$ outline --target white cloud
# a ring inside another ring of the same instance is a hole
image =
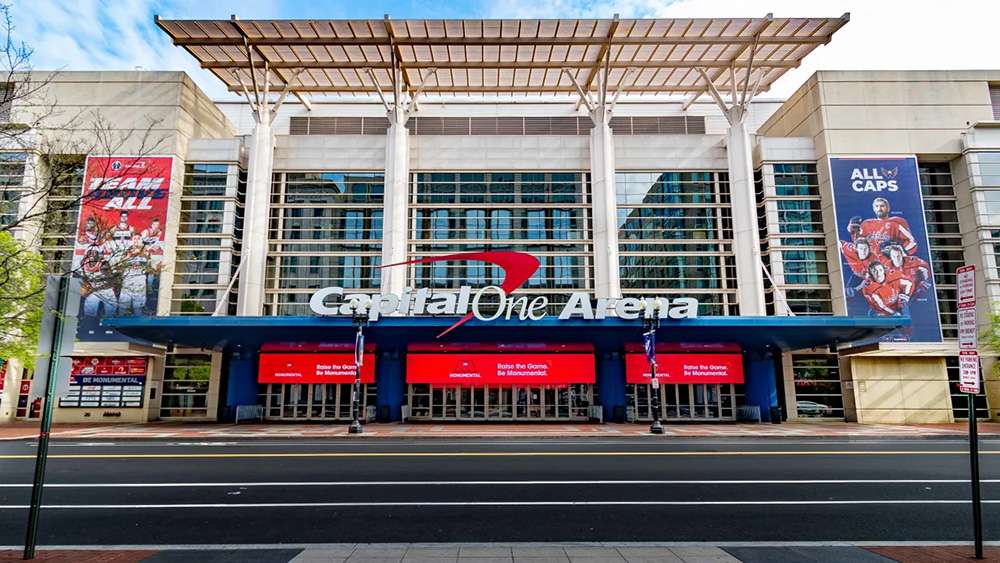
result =
[[[827,44],[807,57],[802,67],[791,71],[775,84],[768,96],[788,96],[816,69],[929,69],[996,68],[996,22],[1000,20],[1000,1],[956,0],[946,4],[935,0],[769,0],[761,2],[742,0],[487,0],[486,4],[469,4],[469,12],[479,5],[481,13],[467,13],[467,17],[609,17],[616,12],[625,17],[758,17],[772,11],[776,17],[801,16],[836,16],[851,11],[851,21]],[[273,0],[243,0],[237,4],[188,0],[18,0],[13,9],[18,37],[28,41],[35,50],[34,65],[37,69],[101,70],[143,68],[187,71],[212,97],[228,96],[217,78],[198,67],[193,57],[181,48],[173,46],[151,20],[154,13],[171,18],[228,18],[230,13],[237,10],[243,18],[286,17],[316,8]],[[449,14],[461,11],[461,4],[449,6]],[[424,17],[435,17],[430,8]]]
[[[187,72],[211,97],[218,98],[231,96],[215,76],[199,67],[193,57],[181,48],[173,46],[166,35],[154,24],[153,15],[158,13],[166,17],[191,18],[204,17],[229,18],[229,12],[217,3],[180,0],[165,2],[149,0],[32,0],[15,4],[12,9],[16,28],[15,37],[28,43],[33,50],[32,66],[39,70],[180,70]],[[277,5],[267,1],[243,2],[240,6],[241,13],[258,17],[274,17],[278,14]]]
[[[557,0],[547,3],[530,0],[497,0],[490,10],[490,17],[611,17],[615,12],[624,17],[760,17],[771,11],[776,17],[834,17],[851,12],[851,21],[835,35],[830,44],[819,48],[807,57],[800,68],[791,70],[776,83],[767,96],[787,97],[816,70],[921,69],[977,69],[1000,68],[996,53],[997,22],[1000,18],[1000,2],[993,0],[955,0],[948,2],[933,0],[768,0],[763,2],[742,0],[615,0],[604,2],[581,0]]]

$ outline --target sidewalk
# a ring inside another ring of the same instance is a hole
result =
[[[61,424],[54,426],[51,434],[54,439],[97,440],[122,439],[232,439],[337,438],[341,439],[372,438],[550,438],[651,436],[647,424],[595,424],[521,423],[499,424],[459,423],[369,423],[360,437],[347,435],[347,423],[284,423],[250,424],[153,422],[145,424]],[[965,437],[968,432],[966,423],[922,425],[866,425],[839,422],[823,423],[745,424],[664,424],[664,437],[784,437],[817,438],[855,437],[864,438],[907,437]],[[0,425],[0,440],[16,440],[37,438],[38,423],[18,423]],[[983,436],[1000,436],[1000,423],[979,423],[979,433]]]
[[[910,563],[953,563],[971,561],[972,545],[950,545],[863,547],[846,544],[834,545],[731,545],[715,546],[710,544],[670,545],[592,543],[552,544],[443,544],[330,545],[305,548],[250,546],[235,548],[100,550],[39,550],[36,561],[71,561],[75,563],[188,563],[193,560],[202,563],[242,562],[275,563],[353,563],[357,562],[410,563],[597,563],[609,562],[630,563],[879,563],[897,562]],[[20,551],[0,551],[0,562],[20,561]],[[987,547],[984,561],[1000,561],[1000,547]]]

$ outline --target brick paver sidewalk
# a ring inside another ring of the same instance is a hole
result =
[[[475,545],[447,544],[338,545],[302,549],[277,546],[273,549],[247,548],[145,550],[39,550],[36,561],[86,563],[188,563],[195,561],[202,563],[256,562],[263,563],[346,563],[382,561],[400,563],[465,563],[488,561],[498,563],[596,563],[609,562],[632,563],[796,563],[829,562],[886,563],[894,561],[905,563],[955,563],[972,561],[972,546],[888,546],[884,547],[830,546],[714,546],[710,545],[652,546],[629,544],[497,544]],[[21,551],[0,551],[0,562],[21,561]],[[987,547],[984,561],[1000,561],[1000,547]]]
[[[53,427],[52,436],[58,439],[116,439],[171,438],[199,440],[257,438],[348,438],[346,423],[270,423],[266,424],[188,423],[153,422],[145,424],[60,424]],[[364,438],[402,438],[497,437],[544,438],[640,436],[650,436],[647,424],[600,424],[522,423],[500,424],[454,423],[379,424],[365,425]],[[743,424],[666,424],[664,436],[693,437],[919,437],[963,436],[968,433],[965,423],[924,425],[864,425],[834,422],[828,423]],[[32,439],[38,435],[37,423],[0,424],[0,440]],[[979,431],[984,436],[1000,435],[1000,423],[981,423]]]

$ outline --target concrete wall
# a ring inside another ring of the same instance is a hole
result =
[[[43,154],[86,154],[157,155],[174,157],[164,243],[168,249],[175,247],[179,223],[185,160],[193,139],[228,139],[231,145],[235,131],[222,111],[182,72],[112,71],[108,72],[36,72],[24,78],[36,93],[25,99],[15,101],[10,121],[31,124],[35,129],[34,143]],[[55,420],[59,422],[109,421],[140,422],[153,418],[158,412],[158,399],[149,401],[150,390],[163,376],[162,356],[153,355],[148,373],[144,407],[137,409],[56,409]],[[158,314],[169,313],[174,268],[173,261],[167,259],[161,272]],[[73,354],[117,355],[130,351],[126,343],[99,344],[78,343]]]
[[[834,156],[916,155],[924,161],[950,162],[955,183],[967,261],[982,266],[981,252],[970,252],[974,242],[977,221],[972,207],[967,165],[962,158],[964,134],[972,124],[992,118],[988,84],[1000,81],[1000,71],[820,71],[809,78],[759,129],[758,134],[768,137],[804,137],[812,140],[819,179],[835,314],[846,314],[827,157]],[[852,358],[850,367],[862,370],[844,385],[853,384],[859,420],[873,421],[873,413],[864,411],[878,395],[859,390],[867,375],[865,365],[877,372],[876,365],[890,375],[897,367],[898,357],[875,357],[863,360]],[[927,384],[904,378],[893,384],[901,397],[924,396]],[[942,355],[948,346],[912,344],[907,348],[910,352]],[[934,379],[947,380],[943,358],[937,358],[922,368],[928,373],[939,370]],[[909,419],[909,408],[902,403],[898,414],[882,411],[880,418]],[[942,408],[949,406],[946,382],[942,392]],[[883,390],[885,383],[881,382],[876,387]]]
[[[835,313],[845,314],[842,274],[838,254],[829,171],[826,160],[829,155],[902,155],[915,154],[924,159],[951,160],[961,155],[961,136],[971,123],[992,118],[988,82],[1000,80],[1000,71],[820,71],[809,78],[759,129],[759,135],[770,137],[807,137],[812,139],[819,178],[824,222],[827,228],[827,247]]]
[[[944,358],[896,357],[855,357],[850,359],[853,382],[853,393],[857,422],[870,424],[879,423],[901,424],[918,423],[945,423],[954,422]]]
[[[589,137],[583,136],[543,135],[535,136],[411,136],[410,141],[410,170],[556,170],[579,171],[589,170]],[[724,170],[727,166],[724,139],[718,135],[615,136],[616,165],[618,170]],[[278,135],[276,139],[275,170],[383,170],[385,163],[385,137],[381,135],[303,136]]]
[[[586,116],[584,109],[577,109],[575,98],[565,98],[546,101],[527,101],[520,99],[498,102],[490,100],[448,98],[442,101],[425,98],[420,103],[416,116],[422,117],[515,116],[519,117]],[[631,100],[624,98],[615,106],[615,116],[666,116],[675,115],[704,116],[706,120],[706,133],[710,135],[724,135],[728,127],[728,123],[713,101],[706,99],[694,104],[686,111],[682,111],[680,101],[669,102],[640,99]],[[283,135],[288,134],[290,118],[308,116],[385,117],[385,109],[378,100],[346,99],[333,102],[313,101],[313,110],[308,110],[302,105],[291,99],[286,101],[280,109],[274,123],[274,134]],[[218,106],[235,128],[237,135],[249,135],[253,128],[253,119],[246,103],[238,101],[218,102]],[[748,119],[749,130],[754,131],[763,123],[782,105],[783,100],[763,99],[751,103]]]

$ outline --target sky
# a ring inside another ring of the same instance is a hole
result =
[[[850,11],[852,19],[833,39],[806,58],[802,66],[785,74],[763,98],[786,98],[816,70],[923,69],[975,69],[1000,68],[996,22],[1000,20],[1000,1],[994,0],[700,0],[406,0],[385,1],[365,0],[93,0],[13,0],[11,8],[15,26],[14,37],[33,48],[32,66],[39,70],[185,70],[213,99],[231,98],[217,78],[200,68],[185,50],[173,46],[153,22],[154,13],[168,19],[228,19],[233,13],[242,19],[287,18],[310,19],[395,18],[550,18],[610,17],[616,13],[623,17],[761,17],[770,12],[777,17],[834,17]]]

